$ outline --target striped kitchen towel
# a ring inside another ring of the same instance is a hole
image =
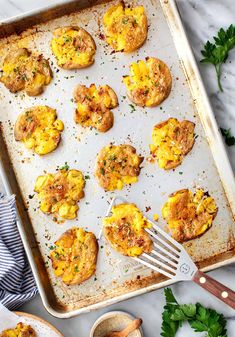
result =
[[[12,310],[17,308],[37,294],[37,288],[29,265],[26,256],[22,242],[16,224],[16,213],[15,196],[5,197],[0,193],[0,302],[9,309]]]

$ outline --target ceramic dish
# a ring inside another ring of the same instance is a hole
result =
[[[48,322],[43,319],[31,314],[15,311],[17,312],[14,312],[16,315],[22,317],[22,322],[28,324],[35,330],[36,334],[37,337],[66,337],[60,333],[55,327]]]
[[[119,331],[124,329],[135,317],[128,313],[123,311],[112,311],[107,313],[106,313],[97,319],[92,328],[89,337],[106,337],[107,334],[113,331]],[[129,336],[127,337],[143,337],[143,330],[140,328],[129,334]]]

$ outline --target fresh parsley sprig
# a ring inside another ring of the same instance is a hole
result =
[[[225,142],[228,146],[232,146],[235,145],[235,138],[231,133],[231,129],[226,129],[220,128],[222,134],[225,140]]]
[[[215,310],[206,308],[199,303],[195,304],[186,304],[180,305],[175,298],[170,288],[166,288],[165,291],[166,304],[162,316],[162,328],[161,337],[175,337],[176,334],[179,328],[182,326],[183,322],[187,321],[195,332],[206,332],[205,337],[227,337],[226,326],[226,321],[223,315],[216,312]]]
[[[216,72],[217,76],[218,84],[220,91],[224,91],[221,84],[221,80],[222,64],[225,63],[228,57],[229,53],[229,51],[235,47],[235,25],[231,24],[227,30],[224,30],[222,27],[219,31],[217,35],[213,37],[214,41],[213,42],[207,41],[205,45],[203,50],[201,50],[201,52],[204,57],[201,61],[203,63],[210,63],[214,65]]]

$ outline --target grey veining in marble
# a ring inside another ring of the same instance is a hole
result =
[[[235,0],[177,0],[177,4],[192,47],[200,69],[206,89],[211,101],[219,127],[230,128],[235,136],[235,50],[231,52],[227,62],[223,67],[222,83],[224,90],[223,94],[219,92],[213,67],[199,63],[201,56],[200,50],[207,39],[211,39],[220,27],[228,27],[231,23],[235,24]],[[144,328],[145,337],[156,337],[160,336],[161,314],[164,302],[163,290],[159,290],[112,306],[89,314],[85,314],[75,318],[67,320],[59,320],[49,315],[44,309],[39,296],[35,299],[23,306],[20,310],[39,315],[46,319],[58,328],[68,337],[78,336],[79,337],[88,337],[90,328],[93,323],[101,314],[110,310],[125,310],[143,318],[144,322],[143,328]],[[235,316],[234,311],[222,304],[197,286],[189,282],[185,282],[172,286],[173,290],[180,302],[194,302],[198,301],[219,311],[224,313],[228,320],[228,337],[235,337]],[[46,0],[0,0],[0,19],[4,19],[21,13],[25,11],[44,6],[50,3]],[[226,285],[235,289],[235,266],[231,265],[209,273],[214,277]],[[201,336],[201,334],[194,334],[186,324],[177,336]],[[227,148],[234,171],[235,169],[235,146]],[[51,4],[60,1],[56,0],[50,0]],[[1,185],[0,181],[0,190],[2,190]]]

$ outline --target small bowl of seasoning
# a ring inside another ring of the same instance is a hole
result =
[[[126,312],[122,311],[112,311],[103,315],[97,319],[92,328],[89,337],[143,337],[143,332],[140,326],[143,320],[137,319],[130,314]]]

